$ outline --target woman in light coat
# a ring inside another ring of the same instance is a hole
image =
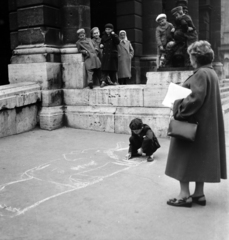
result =
[[[129,80],[131,77],[131,59],[133,58],[134,54],[134,50],[130,42],[127,38],[126,32],[123,30],[122,29],[119,33],[119,36],[120,42],[118,46],[118,78],[119,84],[126,84],[127,80]]]
[[[226,160],[225,139],[223,116],[219,87],[219,79],[211,64],[214,58],[214,53],[210,44],[206,41],[197,41],[188,47],[188,52],[191,63],[195,70],[193,75],[184,82],[183,87],[191,89],[192,93],[184,99],[179,99],[174,102],[173,111],[174,118],[181,121],[198,122],[197,132],[195,141],[191,142],[184,140],[180,140],[172,137],[168,156],[165,174],[180,181],[180,192],[177,197],[166,201],[168,205],[179,207],[191,207],[193,203],[201,205],[206,205],[206,198],[204,192],[204,182],[215,183],[227,178]],[[190,196],[189,183],[195,181],[195,188],[194,193]]]

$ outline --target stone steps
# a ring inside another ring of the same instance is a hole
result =
[[[220,82],[220,92],[221,96],[222,108],[224,115],[229,113],[229,79],[225,79]]]
[[[228,92],[229,92],[229,84],[228,86],[224,86],[220,87],[220,91],[221,93]]]
[[[96,86],[93,90],[89,89],[64,89],[63,91],[65,110],[65,115],[67,126],[75,128],[87,129],[99,131],[112,132],[117,133],[130,134],[129,124],[132,119],[137,117],[142,119],[147,124],[151,126],[158,137],[165,137],[167,134],[167,129],[169,118],[170,109],[165,107],[161,104],[167,91],[167,89],[159,87],[159,88],[143,85],[127,85],[125,86],[122,85],[118,86],[109,86],[102,88]]]
[[[229,86],[229,79],[224,79],[220,81],[220,87]]]
[[[4,137],[20,133],[31,130],[37,125],[38,121],[38,110],[39,106],[38,104],[41,100],[41,96],[40,85],[35,83],[22,83],[5,85],[0,87],[0,137]]]

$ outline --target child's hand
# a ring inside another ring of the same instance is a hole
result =
[[[142,148],[139,148],[138,150],[138,154],[142,155],[143,151]]]
[[[173,28],[172,27],[171,32],[174,32],[175,30],[175,28]]]
[[[131,157],[131,153],[129,153],[126,155],[126,159],[129,160]]]
[[[163,52],[164,48],[163,46],[162,46],[160,46],[160,50],[162,50]]]
[[[115,34],[113,30],[111,33],[113,36]]]
[[[192,27],[188,27],[188,32],[192,31],[194,29]]]
[[[100,48],[103,48],[105,46],[102,44],[100,44]]]

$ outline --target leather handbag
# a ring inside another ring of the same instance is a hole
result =
[[[199,123],[191,123],[184,121],[180,121],[173,119],[171,119],[169,125],[167,135],[171,137],[175,137],[176,138],[185,140],[194,142],[195,140],[198,124]]]

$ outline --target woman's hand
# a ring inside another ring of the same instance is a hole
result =
[[[104,48],[104,45],[102,44],[100,44],[100,48]]]
[[[131,157],[131,153],[130,152],[126,155],[126,159],[129,160]]]

